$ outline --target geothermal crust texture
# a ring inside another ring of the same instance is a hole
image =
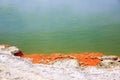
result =
[[[13,55],[13,53],[10,54],[10,51],[9,53],[5,52],[5,53],[1,51],[0,54],[0,80],[120,80],[120,65],[119,58],[116,56],[104,56],[100,58],[102,60],[100,64],[96,66],[82,66],[80,62],[76,59],[66,59],[54,61],[53,63],[49,64],[33,64],[30,60],[26,58],[21,58],[23,57]]]

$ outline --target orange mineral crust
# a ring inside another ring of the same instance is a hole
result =
[[[82,63],[83,66],[95,66],[99,64],[101,60],[98,58],[104,56],[104,54],[102,53],[98,53],[100,52],[94,53],[95,52],[90,53],[86,52],[87,53],[76,53],[66,54],[54,53],[50,55],[40,54],[25,54],[21,57],[26,58],[27,58],[31,60],[33,62],[31,63],[37,64],[41,64],[39,63],[45,64],[49,64],[49,63],[57,60],[70,59],[76,59],[81,63]]]

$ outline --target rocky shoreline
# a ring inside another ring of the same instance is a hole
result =
[[[96,66],[81,66],[80,62],[76,59],[64,59],[55,61],[51,64],[33,64],[30,60],[26,58],[22,58],[21,56],[17,55],[17,56],[13,54],[19,52],[19,49],[15,48],[13,49],[12,47],[12,51],[10,48],[9,51],[8,49],[8,47],[5,49],[2,49],[6,47],[2,47],[4,46],[0,47],[0,80],[120,80],[120,60],[118,56],[107,56],[97,57],[102,61]],[[7,49],[8,51],[9,52],[6,51]]]

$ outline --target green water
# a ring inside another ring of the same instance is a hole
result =
[[[0,0],[0,44],[6,44],[15,45],[22,49],[24,53],[52,53],[54,52],[65,53],[80,52],[78,53],[85,52],[102,52],[106,54],[114,54],[119,55],[120,51],[120,1],[118,0],[35,0],[29,0],[23,1],[16,0],[12,1],[8,0]]]

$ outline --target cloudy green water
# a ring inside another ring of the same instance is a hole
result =
[[[50,53],[57,52],[64,53],[81,52],[102,52],[106,54],[114,54],[119,55],[120,51],[120,0],[35,0],[12,0],[14,1],[6,0],[0,0],[0,44],[6,43],[5,44],[15,45],[22,49],[24,53]]]

